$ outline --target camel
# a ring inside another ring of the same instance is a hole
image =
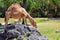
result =
[[[21,18],[28,19],[29,19],[30,22],[32,26],[37,28],[37,25],[35,21],[28,13],[22,6],[21,8],[21,5],[17,3],[14,3],[10,5],[10,8],[9,6],[5,14],[5,25],[8,24],[8,21],[10,17],[15,19],[15,21],[17,21],[21,20]]]

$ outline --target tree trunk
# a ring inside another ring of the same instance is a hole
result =
[[[28,0],[23,0],[23,6],[26,10],[26,1]]]
[[[23,8],[27,9],[26,8],[26,1],[28,0],[23,0]],[[22,24],[27,24],[27,22],[25,18],[22,19]]]

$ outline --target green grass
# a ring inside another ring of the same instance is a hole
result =
[[[37,22],[38,28],[41,33],[47,36],[49,40],[60,40],[60,33],[56,33],[56,30],[60,30],[60,20],[51,20],[51,19],[46,19],[46,18],[45,19],[43,18],[41,19],[40,18],[36,18],[36,22]],[[37,21],[37,20],[39,20]],[[41,21],[43,21],[41,22]],[[39,21],[39,22],[38,21]]]
[[[46,35],[47,36],[49,40],[60,40],[60,33],[56,33],[56,30],[60,30],[60,23],[40,23],[39,25],[38,23],[38,28],[41,33]]]
[[[56,20],[45,18],[35,18],[36,23],[37,21],[38,29],[41,33],[42,34],[46,35],[47,36],[49,40],[60,40],[60,33],[56,33],[56,30],[60,30],[60,20]],[[0,22],[3,23],[4,23],[4,19],[2,18],[0,18]],[[15,19],[11,19],[10,18],[9,23],[13,23],[14,21],[13,20]]]
[[[48,22],[59,22],[60,24],[60,20],[55,19],[54,21],[54,19],[46,18],[35,18],[35,20],[37,23]]]

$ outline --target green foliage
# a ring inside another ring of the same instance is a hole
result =
[[[0,14],[1,15],[2,15],[1,11]]]
[[[20,2],[21,4],[23,0],[2,0],[2,4],[3,3],[5,8],[8,8],[11,4],[15,2],[20,4]],[[0,0],[0,2],[1,2],[1,1]]]
[[[31,0],[27,0],[27,11],[31,9],[32,3],[32,1]]]
[[[4,7],[4,2],[1,1],[3,0],[0,0],[0,6],[3,7]]]
[[[51,5],[51,9],[54,8],[55,11],[55,13],[53,13],[52,15],[54,14],[56,14],[57,8],[59,7],[60,8],[60,0],[27,0],[27,10],[28,12],[31,12],[32,9],[35,8],[35,9],[40,9],[42,6],[43,10],[45,12],[45,11],[49,11],[49,9]],[[23,0],[0,0],[0,6],[3,7],[7,9],[12,3],[16,2],[17,3],[21,4],[21,5],[23,5]],[[38,12],[36,11],[36,13],[35,13],[36,15],[33,14],[35,17],[40,17],[41,15],[40,15],[40,12]],[[50,5],[50,6],[49,6]],[[49,6],[49,7],[48,6]],[[32,13],[31,14],[32,14]],[[44,14],[45,14],[45,13]],[[38,14],[38,15],[37,15]]]

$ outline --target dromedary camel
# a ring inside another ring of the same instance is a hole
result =
[[[32,26],[33,24],[33,27],[37,27],[36,22],[34,20],[23,7],[19,6],[21,5],[17,3],[13,3],[7,10],[5,14],[5,24],[8,24],[8,21],[10,17],[11,17],[15,19],[16,19],[15,21],[17,21],[18,18],[19,21],[21,18],[26,18],[24,19],[28,18]]]

